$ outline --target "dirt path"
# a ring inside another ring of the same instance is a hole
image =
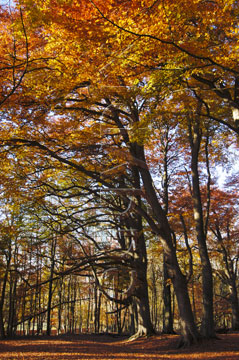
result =
[[[136,360],[144,359],[147,360],[165,360],[169,359],[176,360],[188,359],[233,360],[239,360],[239,333],[231,333],[233,334],[220,335],[220,340],[214,340],[201,343],[187,349],[176,349],[176,345],[178,340],[178,336],[158,336],[147,339],[142,339],[132,342],[127,342],[126,339],[104,336],[84,335],[76,336],[29,338],[0,341],[0,359],[7,360],[91,360]]]

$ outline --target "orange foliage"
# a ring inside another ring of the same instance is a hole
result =
[[[237,360],[239,356],[239,335],[236,333],[227,335],[220,335],[221,340],[213,340],[195,345],[189,349],[184,349],[176,350],[176,346],[178,341],[178,336],[169,335],[152,337],[148,339],[138,340],[132,343],[123,340],[105,336],[81,336],[46,339],[46,338],[32,340],[28,339],[0,341],[0,353],[1,359],[7,360],[19,358],[23,358],[26,360],[31,360],[36,358],[40,360],[56,360],[77,359],[94,360],[99,359],[104,360],[119,359],[135,359],[164,360],[168,359],[177,360],[195,359],[199,360]]]

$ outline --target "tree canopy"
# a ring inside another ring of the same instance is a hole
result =
[[[182,334],[181,345],[187,345],[201,338],[215,338],[215,329],[228,325],[238,330],[239,322],[237,283],[238,260],[237,237],[238,208],[237,193],[238,174],[235,167],[239,118],[238,79],[238,20],[239,10],[237,1],[165,1],[73,0],[36,1],[24,0],[15,2],[13,7],[1,5],[0,76],[1,85],[0,172],[1,201],[4,212],[1,218],[3,260],[0,264],[1,277],[0,330],[2,336],[9,335],[21,327],[41,331],[45,320],[49,336],[54,317],[58,308],[58,333],[62,327],[61,312],[65,305],[73,303],[72,322],[63,326],[73,332],[76,310],[81,312],[86,303],[80,295],[77,308],[77,286],[89,293],[88,314],[94,303],[94,331],[100,332],[102,307],[107,314],[108,301],[116,307],[118,332],[125,329],[136,336],[153,334],[157,331],[173,332],[173,327]],[[228,183],[219,188],[219,166],[229,172]],[[228,310],[228,317],[215,315],[218,308]],[[21,316],[13,317],[14,309],[21,309]],[[17,292],[29,298],[17,301]],[[67,282],[69,287],[67,300],[65,291]],[[161,308],[157,297],[163,299]],[[85,321],[89,330],[89,316]],[[161,275],[158,283],[157,270]]]

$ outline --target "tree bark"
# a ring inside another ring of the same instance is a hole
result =
[[[189,119],[189,137],[191,149],[191,159],[192,181],[192,192],[195,226],[202,268],[202,278],[203,300],[203,311],[201,327],[201,335],[206,338],[215,337],[213,310],[213,283],[212,270],[207,248],[205,231],[204,226],[203,214],[201,198],[199,174],[198,169],[198,163],[201,140],[202,135],[200,127],[200,123],[199,114],[197,114],[193,124],[191,123],[192,119]]]
[[[6,268],[3,281],[1,296],[0,303],[0,336],[3,340],[6,337],[4,325],[4,321],[3,312],[4,304],[5,300],[6,288],[8,276],[10,266],[11,258],[11,245],[9,245],[8,254],[8,256],[6,253]]]
[[[167,334],[171,334],[174,332],[173,329],[172,304],[171,303],[171,282],[169,281],[169,277],[167,267],[165,263],[165,256],[163,256],[163,305],[164,303],[163,310],[163,333]],[[161,141],[163,156],[163,174],[162,178],[163,194],[163,205],[166,216],[168,213],[168,204],[169,194],[168,196],[169,188],[169,176],[168,172],[169,158],[168,160],[169,154],[169,127],[166,123],[165,130],[165,134],[161,137]]]
[[[230,299],[232,310],[232,330],[239,330],[239,310],[238,297],[237,288],[235,282],[234,282],[231,287],[231,294]]]
[[[133,235],[130,241],[134,241],[134,248],[132,252],[133,262],[133,269],[132,276],[134,277],[132,283],[133,284],[132,289],[129,289],[127,296],[133,296],[137,311],[138,323],[138,328],[136,333],[131,338],[131,339],[143,336],[149,336],[156,333],[151,321],[149,301],[148,290],[147,271],[148,263],[147,258],[146,243],[143,231],[142,219],[142,215],[138,213],[131,213],[126,220],[126,225],[129,229],[133,229]],[[140,189],[140,176],[138,167],[132,165],[132,170],[133,184],[136,189]],[[136,195],[136,201],[138,206],[141,207],[141,195]]]
[[[163,277],[164,275],[163,282],[163,301],[164,305],[163,310],[163,333],[166,334],[172,334],[174,333],[173,326],[172,307],[171,302],[171,287],[169,281],[168,283],[169,277],[167,269],[165,262],[165,257],[163,257]]]
[[[150,173],[145,158],[143,146],[135,144],[135,157],[141,162],[140,171],[147,199],[152,211],[153,216],[157,223],[148,219],[153,231],[158,234],[164,250],[165,262],[169,276],[173,284],[178,304],[181,326],[182,340],[181,338],[180,346],[188,345],[198,340],[200,338],[197,328],[195,324],[191,306],[187,286],[187,282],[185,277],[182,273],[177,260],[175,247],[173,242],[171,229],[166,215],[159,202],[155,191]]]
[[[147,265],[138,263],[135,268],[136,270],[136,287],[134,291],[135,295],[134,298],[137,309],[138,319],[138,328],[136,334],[132,337],[149,336],[155,334],[155,332],[151,321],[150,312],[148,293],[147,274]]]
[[[47,335],[50,336],[51,332],[51,309],[53,290],[52,292],[53,282],[52,278],[53,279],[55,264],[55,259],[56,243],[56,239],[54,239],[52,240],[51,249],[51,258],[50,277],[49,284],[48,297],[48,301],[47,310],[48,308],[47,315]]]

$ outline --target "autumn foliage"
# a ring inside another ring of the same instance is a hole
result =
[[[0,336],[62,333],[109,332],[132,335],[132,339],[161,332],[182,334],[180,345],[184,346],[215,337],[217,329],[239,330],[238,278],[238,169],[236,162],[238,152],[239,116],[238,25],[239,8],[237,1],[223,1],[181,0],[177,1],[59,0],[18,0],[14,5],[0,5],[0,82],[1,90],[0,165],[0,197],[2,213],[0,217],[0,280]]]

